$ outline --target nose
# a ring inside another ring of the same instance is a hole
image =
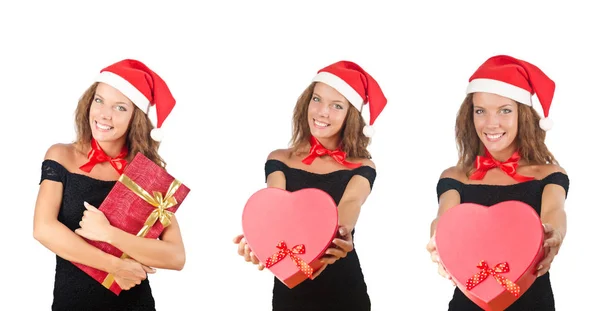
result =
[[[489,127],[494,128],[499,126],[500,121],[500,117],[496,114],[488,114],[486,117],[486,126]]]
[[[326,104],[326,103],[322,103],[319,105],[319,109],[318,112],[320,116],[324,117],[328,117],[329,111],[329,105]]]
[[[103,119],[110,120],[112,117],[112,108],[108,105],[103,105],[100,109],[100,117]]]

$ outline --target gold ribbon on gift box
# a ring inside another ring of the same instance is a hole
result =
[[[171,217],[175,214],[167,209],[177,205],[177,201],[174,197],[174,195],[182,183],[175,179],[170,185],[165,195],[157,191],[153,191],[152,195],[124,174],[122,174],[118,181],[124,185],[134,193],[150,204],[155,207],[155,208],[147,218],[143,226],[137,234],[140,237],[145,237],[157,220],[165,227],[169,226],[171,223]],[[114,281],[114,277],[112,274],[108,274],[102,283],[105,288],[109,289]],[[124,252],[121,257],[123,259],[129,257]]]

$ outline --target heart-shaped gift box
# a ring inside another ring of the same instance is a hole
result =
[[[313,188],[307,188],[292,192],[277,188],[265,188],[254,193],[248,200],[244,208],[242,216],[242,228],[247,244],[260,261],[283,283],[289,288],[294,287],[307,279],[312,279],[312,274],[322,266],[320,259],[335,237],[338,229],[338,213],[336,204],[329,194],[321,190]]]
[[[540,218],[532,207],[522,202],[511,200],[488,206],[471,203],[464,203],[451,208],[442,215],[438,221],[435,240],[440,260],[461,291],[472,301],[485,310],[503,310],[515,302],[533,283],[537,276],[537,267],[544,254],[543,244],[544,232]]]

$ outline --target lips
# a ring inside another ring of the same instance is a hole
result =
[[[330,124],[316,120],[317,119],[313,119],[313,122],[316,127],[323,128],[330,126]]]
[[[494,142],[499,140],[507,133],[503,132],[505,133],[484,133],[484,134],[488,140]]]
[[[115,127],[108,125],[97,122],[99,121],[94,121],[95,124],[98,129],[106,131],[111,130]]]

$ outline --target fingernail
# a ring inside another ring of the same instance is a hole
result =
[[[241,242],[244,243],[246,242],[245,237],[241,239]]]
[[[88,205],[90,204],[86,201],[84,201],[84,205]]]
[[[538,270],[541,270],[543,266],[544,265],[539,265],[538,268]]]

